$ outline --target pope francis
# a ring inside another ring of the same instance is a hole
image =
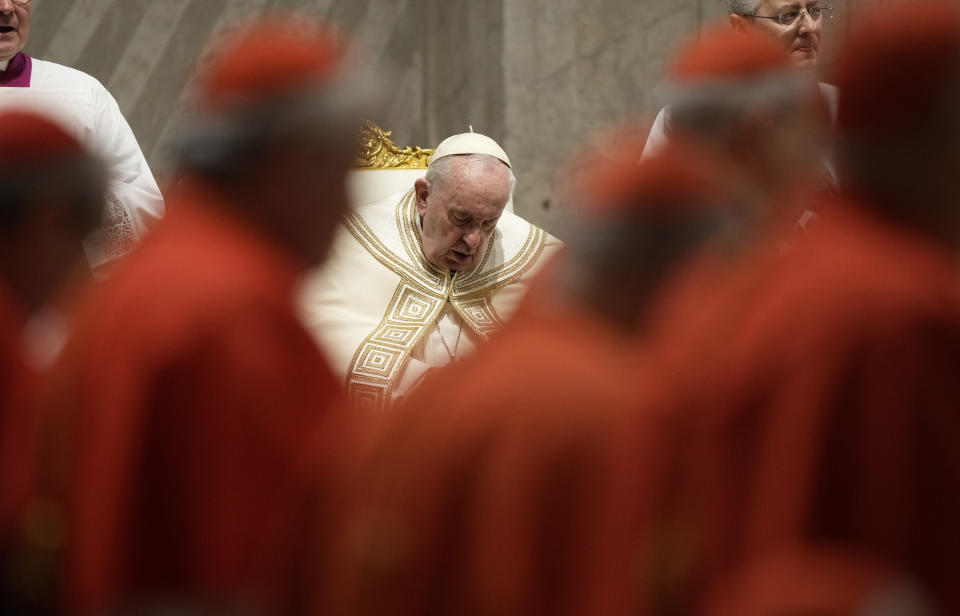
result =
[[[406,191],[354,209],[345,217],[332,254],[324,268],[307,281],[304,296],[305,318],[335,368],[344,377],[346,394],[351,403],[364,409],[381,409],[413,389],[432,368],[441,367],[467,355],[510,316],[529,285],[533,273],[562,246],[554,237],[505,209],[515,184],[509,157],[495,141],[475,132],[448,137],[436,149],[425,175]]]

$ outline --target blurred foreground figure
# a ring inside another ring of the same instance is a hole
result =
[[[613,134],[597,143],[600,154],[572,166],[573,181],[567,196],[576,205],[569,231],[569,251],[540,286],[538,295],[524,306],[521,315],[547,317],[558,313],[558,306],[592,318],[626,344],[630,338],[643,337],[649,308],[656,304],[663,289],[690,259],[706,249],[726,250],[729,244],[738,244],[743,225],[739,189],[728,180],[726,163],[693,142],[675,142],[656,155],[636,163],[642,144]]]
[[[822,0],[728,0],[729,26],[719,26],[736,33],[753,37],[762,36],[775,43],[785,54],[790,64],[805,80],[809,88],[813,89],[824,25],[833,17],[833,4]],[[674,136],[678,128],[674,114],[674,101],[670,100],[657,116],[651,129],[644,154],[649,155],[664,147]],[[838,92],[837,88],[825,83],[818,83],[816,88],[821,104],[832,122],[836,115]],[[820,164],[826,176],[822,179],[833,184],[836,180],[834,166],[831,155],[826,148],[822,148]],[[718,114],[714,119],[715,123],[714,130],[722,128],[729,118]],[[749,103],[743,110],[746,114],[750,114]],[[763,91],[757,91],[758,98],[762,97]],[[758,80],[754,85],[760,87],[762,82]],[[715,94],[721,95],[722,91],[714,90]]]
[[[181,150],[184,179],[171,197],[169,216],[78,312],[73,337],[45,387],[49,393],[42,486],[64,513],[65,540],[59,560],[63,608],[79,611],[187,606],[273,612],[278,606],[310,502],[302,462],[338,389],[325,361],[294,313],[294,290],[300,273],[324,258],[338,218],[345,209],[344,179],[354,148],[356,112],[363,110],[345,65],[342,44],[321,25],[282,16],[264,16],[219,43],[215,59],[197,78],[197,104]]]
[[[672,452],[663,486],[667,501],[659,529],[683,547],[683,564],[660,589],[659,604],[682,608],[720,574],[739,564],[759,560],[793,542],[865,553],[918,583],[944,614],[960,613],[960,588],[955,581],[960,565],[960,422],[957,414],[960,392],[960,289],[956,261],[960,243],[960,113],[960,12],[952,2],[929,0],[878,6],[860,19],[838,62],[838,83],[844,93],[837,122],[842,144],[837,153],[845,199],[824,210],[824,221],[801,236],[786,254],[761,246],[712,294],[700,298],[701,311],[687,312],[662,339],[664,399],[674,425]],[[677,562],[677,548],[660,553],[661,562]]]
[[[101,230],[85,244],[89,264],[96,268],[126,253],[163,216],[164,204],[160,191],[131,129],[113,97],[97,79],[80,71],[54,63],[33,58],[22,51],[28,40],[32,7],[30,0],[0,0],[0,108],[17,107],[38,109],[53,116],[106,163],[110,181],[102,207],[104,213]]]
[[[350,615],[387,613],[399,615],[488,614],[627,614],[631,605],[636,559],[636,522],[640,504],[636,486],[640,464],[635,452],[647,453],[657,443],[640,443],[626,427],[638,385],[629,349],[644,304],[673,265],[722,225],[723,218],[716,210],[716,180],[687,153],[666,152],[637,167],[638,143],[617,153],[622,160],[592,162],[575,195],[583,206],[569,254],[560,256],[538,280],[514,319],[475,355],[432,376],[348,449],[341,467],[333,467],[337,508],[320,538],[322,591],[317,613]]]
[[[32,476],[36,426],[31,396],[34,379],[32,357],[24,330],[28,319],[50,302],[57,288],[83,260],[82,241],[99,221],[106,181],[103,169],[73,137],[50,119],[25,111],[4,111],[0,115],[0,197],[0,598],[0,607],[4,607],[7,593],[16,583],[14,570],[9,560],[17,523],[29,493]]]
[[[415,388],[430,371],[466,357],[511,316],[537,270],[559,249],[559,241],[506,209],[515,182],[508,156],[494,140],[474,132],[451,136],[437,146],[424,178],[418,179],[409,190],[354,209],[343,222],[330,262],[307,286],[304,302],[305,318],[330,357],[335,371],[345,378],[348,399],[360,409],[381,409]]]
[[[817,146],[823,127],[814,92],[801,74],[796,72],[783,48],[769,37],[753,31],[739,32],[722,25],[710,28],[681,46],[673,58],[671,70],[677,127],[676,141],[694,143],[722,169],[724,187],[737,207],[738,232],[723,248],[699,254],[670,283],[651,308],[650,329],[659,330],[665,321],[679,334],[698,331],[686,325],[706,313],[704,298],[726,288],[728,273],[757,259],[755,252],[776,254],[788,248],[798,221],[820,202],[813,200],[818,177]]]
[[[828,616],[932,616],[936,613],[914,586],[881,563],[859,554],[830,549],[794,546],[766,556],[729,572],[718,580],[700,616],[790,616],[807,615]]]
[[[816,99],[816,92],[803,74],[795,70],[783,49],[770,38],[751,30],[740,33],[720,24],[708,29],[682,47],[673,59],[670,76],[672,107],[676,138],[695,142],[712,151],[715,157],[728,161],[727,181],[739,191],[742,202],[751,207],[749,222],[758,232],[784,218],[792,226],[803,211],[799,203],[818,184],[820,171],[819,155],[824,130],[822,114]]]

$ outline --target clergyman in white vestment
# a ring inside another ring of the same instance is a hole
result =
[[[504,209],[515,185],[508,156],[492,139],[473,132],[450,137],[437,147],[426,174],[408,190],[356,208],[346,216],[330,257],[323,269],[306,282],[303,306],[306,324],[316,336],[335,371],[343,377],[349,401],[360,408],[380,409],[409,392],[432,369],[441,367],[472,352],[512,314],[537,270],[561,247],[561,243],[541,229]]]
[[[90,265],[96,268],[125,253],[163,215],[164,205],[161,193],[129,125],[122,114],[115,99],[97,79],[83,72],[51,62],[34,59],[22,52],[29,36],[31,3],[20,0],[0,4],[0,105],[4,108],[22,107],[53,117],[85,144],[107,164],[110,180],[101,231],[84,246]]]

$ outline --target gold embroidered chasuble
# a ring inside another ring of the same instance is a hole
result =
[[[533,273],[562,246],[558,240],[512,213],[504,212],[475,269],[452,274],[431,264],[423,257],[420,225],[413,190],[353,210],[344,219],[330,258],[323,268],[306,282],[303,305],[305,320],[327,354],[334,369],[343,374],[348,400],[362,408],[380,409],[393,398],[408,392],[398,389],[414,349],[439,330],[439,319],[446,309],[454,313],[470,336],[481,341],[498,329],[511,314],[525,292]],[[416,379],[403,378],[404,388]]]

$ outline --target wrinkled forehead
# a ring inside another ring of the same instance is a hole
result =
[[[445,175],[442,185],[441,190],[452,197],[469,200],[478,198],[488,200],[498,200],[502,197],[505,203],[509,197],[510,185],[510,170],[503,162],[489,157],[456,157],[451,161],[449,170]]]
[[[482,219],[486,220],[499,218],[507,204],[509,196],[507,192],[495,190],[488,186],[465,187],[461,190],[448,193],[443,202],[447,211],[466,219]]]
[[[757,4],[757,10],[772,13],[779,13],[787,10],[796,9],[805,9],[808,5],[825,4],[820,0],[760,0]]]

